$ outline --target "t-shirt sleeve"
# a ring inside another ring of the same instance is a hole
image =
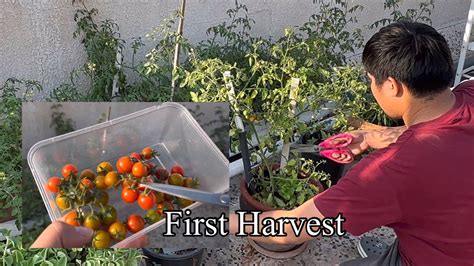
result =
[[[348,171],[344,177],[340,179],[338,183],[322,193],[313,198],[314,203],[319,211],[326,217],[335,217],[340,213],[345,219],[343,225],[343,229],[354,235],[359,235],[378,227],[400,221],[401,217],[401,211],[398,191],[401,185],[403,178],[407,173],[398,163],[396,152],[397,147],[390,147],[374,152],[366,157]]]

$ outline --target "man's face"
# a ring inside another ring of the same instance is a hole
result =
[[[371,91],[379,105],[385,113],[388,116],[392,118],[397,119],[401,118],[405,104],[404,105],[402,94],[403,94],[402,89],[397,82],[390,78],[390,79],[385,80],[382,84],[378,85],[377,84],[374,76],[369,73],[368,74],[371,81]]]

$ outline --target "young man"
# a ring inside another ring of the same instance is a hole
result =
[[[355,154],[360,154],[369,147],[379,149],[361,160],[335,185],[292,211],[274,211],[263,213],[259,218],[300,217],[312,218],[336,217],[340,212],[344,217],[343,229],[354,235],[359,235],[381,226],[387,226],[394,229],[398,239],[380,256],[354,260],[342,265],[474,265],[474,259],[474,158],[474,82],[464,82],[452,91],[448,89],[453,79],[454,68],[450,50],[445,39],[431,27],[420,23],[398,22],[383,28],[368,41],[363,52],[363,63],[371,82],[371,90],[378,103],[387,115],[394,118],[402,118],[406,126],[398,128],[384,128],[375,130],[349,132],[356,138],[350,149]],[[288,225],[286,237],[256,237],[255,240],[271,243],[300,243],[313,239],[305,231],[297,238]],[[237,216],[232,214],[230,220],[230,233],[237,232]]]

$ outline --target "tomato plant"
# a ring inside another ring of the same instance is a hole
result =
[[[127,226],[128,230],[132,233],[136,233],[140,231],[144,228],[145,224],[145,222],[143,218],[139,215],[135,214],[133,214],[129,216],[127,220]]]

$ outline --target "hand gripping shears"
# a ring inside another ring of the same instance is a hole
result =
[[[291,150],[298,152],[305,153],[312,153],[319,152],[320,155],[338,163],[345,164],[351,163],[354,159],[354,157],[350,150],[347,148],[352,142],[354,137],[347,133],[341,133],[328,138],[322,142],[318,145],[306,144],[297,144],[291,145]],[[344,158],[346,159],[341,159],[341,157]]]

